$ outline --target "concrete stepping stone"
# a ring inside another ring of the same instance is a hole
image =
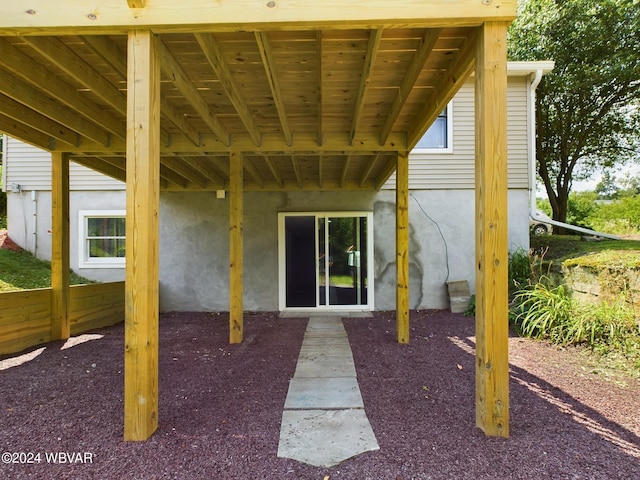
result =
[[[287,409],[341,409],[364,408],[363,402],[356,378],[354,377],[332,378],[323,377],[313,378],[306,377],[302,378],[298,378],[294,377],[290,382],[289,389],[284,408]]]
[[[347,459],[362,453],[379,449],[374,433],[363,409],[345,409],[343,410],[285,410],[283,414],[280,439],[278,449],[278,457],[289,458],[318,467],[332,467]]]
[[[314,355],[303,354],[301,351],[299,360],[294,374],[296,378],[307,377],[311,378],[326,377],[356,377],[355,367],[351,356],[341,355],[337,355],[322,357]]]
[[[315,466],[330,467],[361,453],[379,449],[375,435],[366,416],[362,397],[358,386],[354,362],[347,336],[341,318],[331,317],[311,317],[308,323],[294,376],[291,380],[284,408],[278,452],[278,457],[289,458]]]

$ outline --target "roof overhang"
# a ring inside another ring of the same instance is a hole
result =
[[[551,72],[555,65],[555,61],[511,61],[507,63],[507,74],[510,76],[528,76],[540,71],[544,74]]]

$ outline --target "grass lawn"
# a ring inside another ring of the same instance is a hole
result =
[[[16,252],[4,249],[0,249],[0,292],[19,290],[26,289],[45,288],[51,286],[51,267],[50,262],[43,261],[36,258],[27,252]],[[71,277],[71,284],[75,284],[94,283],[72,272]]]
[[[552,261],[560,263],[566,260],[592,256],[596,259],[614,259],[617,254],[633,263],[633,259],[640,260],[640,241],[636,240],[610,240],[588,241],[582,240],[580,236],[540,235],[531,237],[530,247],[538,254],[544,253],[544,261]]]

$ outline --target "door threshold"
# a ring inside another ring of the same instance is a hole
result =
[[[316,316],[329,317],[368,318],[374,317],[373,316],[372,312],[367,310],[357,310],[353,311],[341,310],[311,310],[308,309],[304,310],[286,310],[280,311],[279,317],[282,318],[318,317]]]

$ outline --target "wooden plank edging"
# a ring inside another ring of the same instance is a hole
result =
[[[15,353],[34,346],[51,341],[51,304],[52,288],[44,288],[0,293],[0,355]],[[94,329],[114,325],[124,320],[124,282],[111,282],[108,283],[77,285],[70,287],[69,302],[69,312],[72,334],[76,335]]]

